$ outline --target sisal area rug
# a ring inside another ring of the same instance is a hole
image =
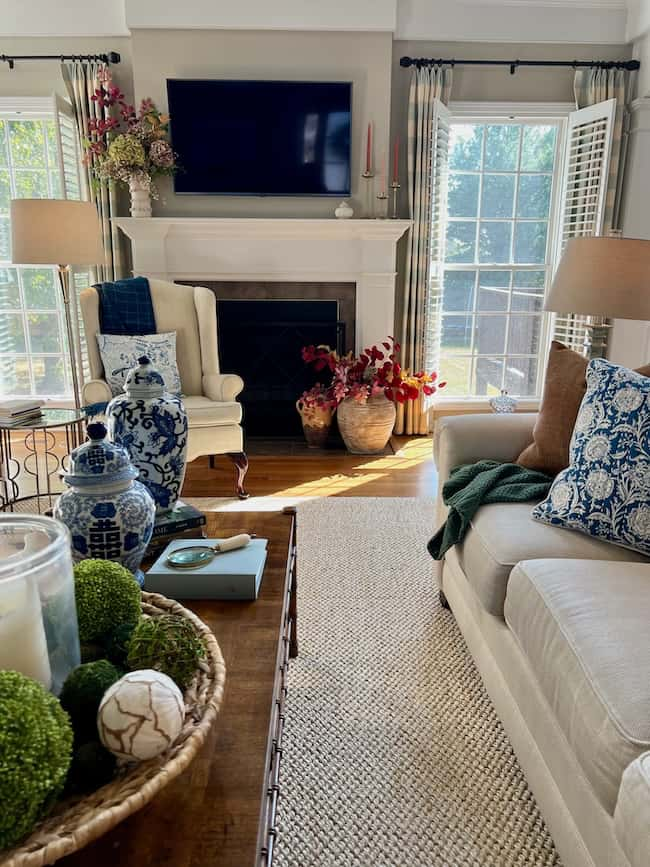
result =
[[[560,867],[560,860],[451,613],[440,608],[425,545],[433,526],[433,502],[425,499],[333,498],[309,501],[298,506],[298,589],[300,654],[290,667],[276,854],[278,867],[553,867]]]

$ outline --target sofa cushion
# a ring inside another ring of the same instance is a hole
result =
[[[546,499],[533,509],[533,518],[579,531],[650,555],[650,416],[647,409],[650,399],[650,379],[599,357],[589,362],[587,374],[587,391],[580,408],[570,447],[571,465],[557,476]]]
[[[569,465],[569,447],[578,412],[587,387],[586,378],[588,359],[582,354],[570,349],[558,341],[552,341],[549,354],[540,409],[533,432],[533,442],[524,449],[517,459],[517,463],[531,469],[539,470],[554,476]],[[636,370],[644,376],[650,376],[650,364]]]
[[[456,547],[458,559],[467,578],[486,610],[496,616],[503,617],[503,608],[510,571],[521,560],[539,558],[577,558],[591,560],[610,560],[648,563],[647,558],[640,554],[579,533],[537,522],[531,518],[532,503],[502,503],[482,506],[473,518],[470,529],[462,542]]]
[[[505,603],[505,618],[595,794],[608,812],[613,815],[623,772],[627,766],[650,747],[650,565],[576,560],[546,560],[523,561],[512,571]]]
[[[228,402],[215,402],[204,396],[184,396],[183,401],[188,417],[188,424],[190,429],[202,427],[212,427],[216,425],[222,425],[239,424],[242,417],[242,405],[236,401]]]

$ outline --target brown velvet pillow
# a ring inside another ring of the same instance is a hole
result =
[[[578,412],[586,390],[586,373],[588,359],[557,341],[553,341],[550,350],[540,411],[533,432],[533,442],[517,457],[517,464],[555,476],[569,465],[569,446]],[[642,375],[650,376],[650,364],[636,370]]]

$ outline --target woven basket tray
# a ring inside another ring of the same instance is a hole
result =
[[[84,797],[62,801],[20,846],[0,853],[0,866],[5,867],[40,867],[48,865],[88,844],[146,805],[153,797],[188,766],[203,744],[216,718],[221,703],[225,678],[225,665],[218,643],[209,628],[196,616],[178,603],[158,594],[142,593],[142,609],[144,616],[155,617],[171,613],[188,619],[204,642],[206,655],[184,696],[186,712],[183,728],[173,747],[155,759],[124,767],[110,783]]]

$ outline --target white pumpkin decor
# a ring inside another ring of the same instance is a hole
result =
[[[185,713],[185,708],[182,693],[173,680],[163,673],[149,669],[127,673],[106,691],[100,704],[97,717],[98,732],[103,745],[117,757],[131,761],[140,761],[150,759],[164,752],[171,747],[181,731]]]

